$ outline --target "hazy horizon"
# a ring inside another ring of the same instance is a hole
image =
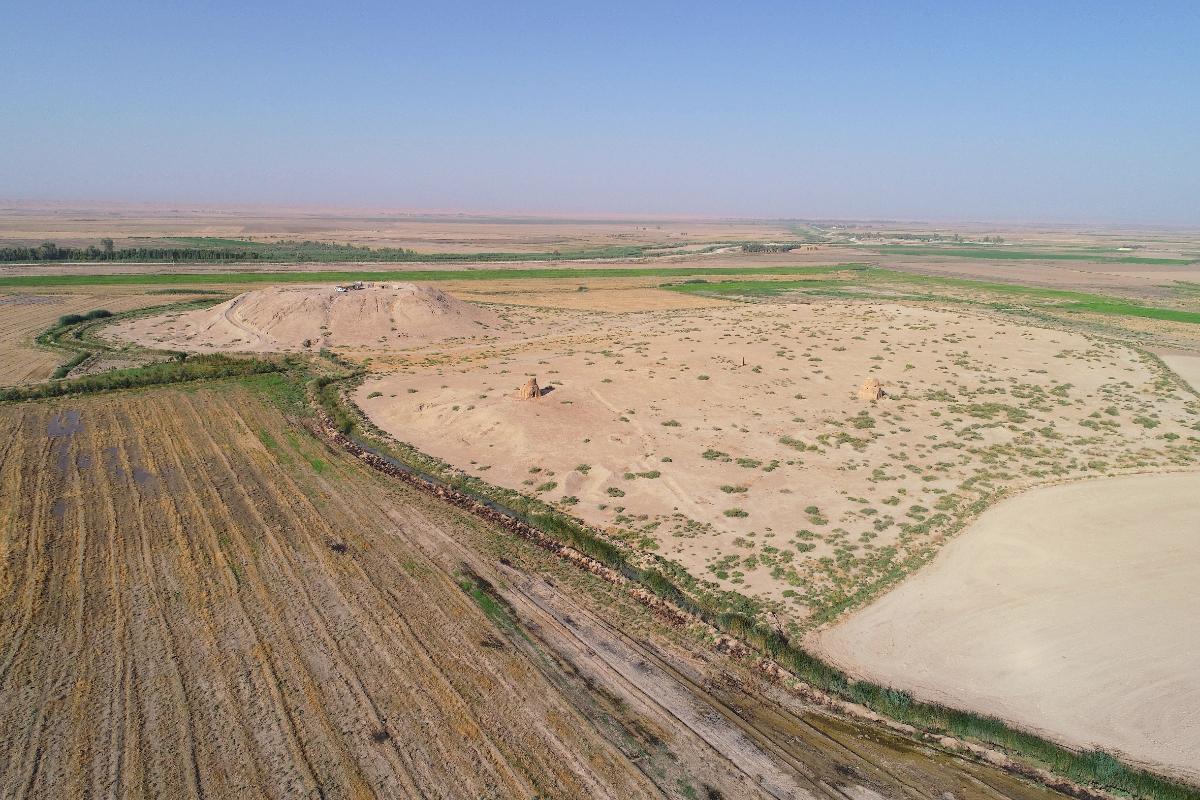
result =
[[[887,217],[825,217],[745,216],[702,214],[636,214],[603,211],[570,213],[534,209],[524,210],[451,208],[408,208],[384,205],[357,205],[246,203],[201,203],[186,201],[132,201],[79,198],[57,199],[0,197],[0,213],[12,210],[58,212],[131,212],[246,215],[338,217],[385,216],[446,221],[459,216],[465,223],[491,220],[516,223],[541,221],[608,224],[625,222],[646,224],[657,222],[751,223],[794,222],[828,225],[846,224],[943,228],[1038,229],[1087,229],[1180,232],[1200,231],[1200,221],[1175,223],[1093,219],[1077,220],[931,217],[921,218]]]
[[[487,4],[390,5],[259,4],[252,8],[217,2],[204,7],[43,5],[10,11],[8,46],[0,55],[0,97],[9,111],[0,122],[0,198],[50,203],[359,209],[525,216],[854,220],[1195,226],[1200,220],[1200,48],[1200,10],[1189,4],[960,4],[748,5],[735,10],[717,4],[568,7],[539,3],[506,9]]]

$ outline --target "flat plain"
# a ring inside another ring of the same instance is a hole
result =
[[[1200,702],[1190,633],[1195,475],[1199,472],[1200,235],[1187,231],[735,220],[579,220],[279,209],[94,209],[0,208],[0,245],[93,247],[88,256],[0,264],[0,384],[43,381],[67,356],[32,341],[61,315],[105,308],[119,314],[86,333],[120,353],[71,374],[168,359],[179,368],[232,354],[273,370],[269,375],[0,405],[6,437],[0,455],[0,796],[301,795],[792,797],[1043,797],[1038,768],[1095,788],[1163,799],[1196,796],[1127,775],[1106,753],[1193,781]],[[338,412],[334,424],[425,470],[586,527],[635,574],[648,569],[712,611],[705,624],[668,623],[620,587],[364,465],[317,428],[312,403]],[[762,631],[823,654],[873,687],[824,672],[833,703],[758,657],[777,651],[729,649],[730,632],[756,648]],[[922,724],[913,697],[964,708],[956,723]],[[989,715],[1068,746],[1068,752],[997,730]],[[123,311],[191,299],[150,317]],[[537,399],[518,398],[529,377],[540,383]],[[332,284],[360,280],[374,286],[339,293]],[[397,248],[394,262],[357,246]],[[100,236],[122,248],[105,261]]]

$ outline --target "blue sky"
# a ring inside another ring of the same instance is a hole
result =
[[[1200,224],[1200,6],[1194,3],[956,2],[854,3],[440,3],[162,2],[11,3],[0,12],[0,198],[322,205],[527,212],[741,216],[1106,221]]]

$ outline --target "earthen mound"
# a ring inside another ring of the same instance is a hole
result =
[[[876,401],[886,396],[878,379],[869,376],[861,385],[857,393],[858,399],[865,401]]]
[[[409,347],[447,340],[496,334],[504,324],[493,311],[454,298],[436,288],[411,284],[359,284],[349,286],[274,287],[247,292],[213,308],[190,312],[165,322],[159,319],[152,326],[130,325],[120,336],[143,339],[150,335],[175,348],[191,350],[282,351],[341,346],[385,349]]]
[[[541,395],[541,391],[536,379],[537,378],[531,377],[519,388],[518,397],[523,400],[538,399]]]

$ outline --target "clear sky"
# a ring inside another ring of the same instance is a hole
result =
[[[1195,2],[777,2],[322,2],[23,2],[0,5],[0,198],[282,204],[493,211],[741,216],[1106,221],[1200,224],[1200,5]]]

